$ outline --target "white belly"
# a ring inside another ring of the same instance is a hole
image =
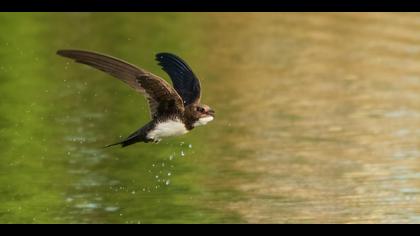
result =
[[[185,126],[181,121],[177,120],[169,120],[164,122],[158,123],[154,129],[150,131],[148,135],[147,134],[147,138],[155,140],[159,140],[163,137],[176,136],[184,134],[188,132],[188,131]]]

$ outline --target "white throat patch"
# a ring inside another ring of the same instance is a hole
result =
[[[214,119],[214,117],[212,116],[205,116],[207,117],[198,118],[200,119],[193,124],[194,127],[206,125],[206,124]]]

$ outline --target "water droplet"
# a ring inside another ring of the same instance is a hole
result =
[[[154,177],[157,179],[160,177],[157,175]]]
[[[165,184],[168,185],[170,184],[170,180],[166,180]]]
[[[171,176],[171,172],[170,172],[166,175]]]
[[[192,144],[190,144],[187,146],[191,149],[192,148]]]
[[[113,206],[109,206],[104,209],[104,210],[108,212],[114,212],[119,210],[119,207]]]
[[[74,199],[70,197],[66,199],[66,202],[72,202]]]
[[[184,157],[185,155],[185,154],[182,150],[181,152],[181,156]]]
[[[136,193],[137,192],[133,190],[131,193],[131,194],[135,195]]]

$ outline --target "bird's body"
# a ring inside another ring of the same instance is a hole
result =
[[[120,145],[124,147],[139,142],[158,142],[167,137],[183,135],[191,130],[195,127],[206,124],[214,119],[214,111],[206,105],[200,105],[201,90],[199,81],[190,68],[181,58],[169,53],[160,53],[156,55],[156,59],[162,67],[162,69],[168,73],[173,83],[174,87],[172,87],[164,80],[153,74],[121,60],[116,58],[92,52],[77,50],[59,50],[57,53],[62,56],[72,58],[77,62],[91,66],[107,73],[121,80],[137,91],[143,94],[147,98],[150,107],[152,120],[122,141],[107,146]]]

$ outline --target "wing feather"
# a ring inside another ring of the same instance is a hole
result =
[[[156,58],[162,68],[170,77],[172,81],[173,85],[175,89],[182,98],[185,106],[189,105],[193,103],[199,103],[201,95],[201,89],[199,79],[195,75],[190,67],[179,57],[173,54],[169,53],[157,53]]]
[[[59,50],[56,54],[69,58],[74,59],[76,62],[88,65],[111,75],[124,82],[137,91],[144,95],[148,101],[152,118],[156,118],[160,113],[179,112],[184,112],[184,108],[183,101],[177,91],[173,88],[163,79],[147,71],[137,67],[129,63],[111,56],[100,54],[95,52],[79,50]],[[159,107],[168,107],[161,104],[173,103],[173,106],[161,110]]]

